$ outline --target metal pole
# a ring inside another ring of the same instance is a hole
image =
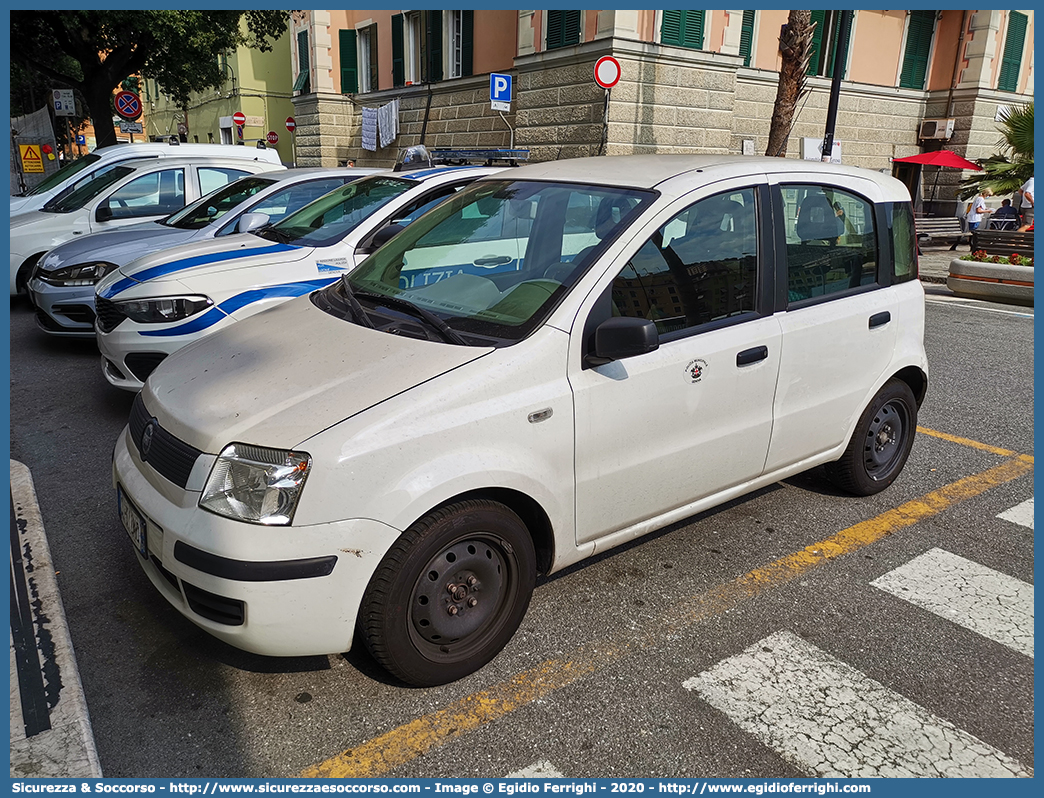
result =
[[[847,55],[848,38],[844,32],[850,29],[853,12],[849,10],[843,10],[840,16],[838,38],[838,47],[834,57],[834,67],[822,152],[822,162],[829,162],[831,158],[839,99],[842,76]]]

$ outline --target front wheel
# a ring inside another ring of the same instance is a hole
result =
[[[827,476],[838,487],[855,495],[866,496],[880,492],[889,486],[903,469],[913,444],[917,421],[917,404],[910,387],[900,379],[893,379],[886,383],[860,417],[848,446],[839,460],[826,465]]]
[[[360,629],[367,648],[376,661],[396,677],[414,686],[432,686],[455,681],[477,670],[490,661],[514,635],[528,607],[536,578],[536,558],[531,535],[522,520],[506,506],[487,500],[471,500],[444,507],[417,522],[398,538],[377,568],[364,595],[360,613]]]

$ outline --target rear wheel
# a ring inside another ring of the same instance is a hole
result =
[[[868,496],[879,492],[890,486],[903,468],[912,447],[917,421],[917,404],[910,387],[901,380],[893,379],[885,384],[861,416],[847,448],[839,461],[825,465],[827,476],[837,486],[855,495]]]
[[[368,585],[360,611],[360,630],[369,653],[392,674],[414,686],[430,686],[452,682],[477,670],[490,661],[512,637],[525,615],[535,583],[536,570],[534,545],[526,525],[510,509],[490,500],[463,501],[434,512],[405,531],[385,556]]]

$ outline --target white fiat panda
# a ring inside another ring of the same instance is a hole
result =
[[[339,653],[362,643],[388,671],[411,685],[432,685],[456,680],[489,662],[517,630],[540,572],[549,572],[820,464],[840,487],[860,496],[882,491],[896,479],[908,457],[927,384],[923,292],[918,279],[911,198],[902,183],[875,172],[814,162],[729,156],[625,156],[548,162],[484,177],[425,215],[334,283],[240,322],[169,357],[149,378],[115,447],[113,473],[120,519],[152,584],[187,618],[229,644],[267,656]]]

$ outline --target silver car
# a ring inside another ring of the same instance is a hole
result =
[[[37,264],[28,287],[31,300],[35,306],[38,325],[44,332],[57,336],[94,337],[94,305],[95,285],[104,275],[144,255],[183,244],[241,232],[278,221],[317,198],[360,177],[385,170],[360,168],[302,168],[250,175],[228,184],[166,218],[94,234],[72,240],[50,250]]]

